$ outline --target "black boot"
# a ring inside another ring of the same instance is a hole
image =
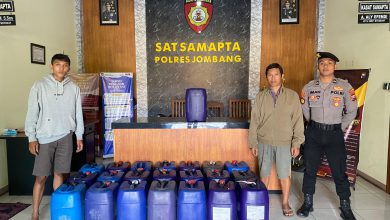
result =
[[[356,220],[356,219],[351,209],[350,204],[350,200],[348,199],[340,199],[340,208],[341,212],[340,216],[345,220]]]
[[[297,215],[301,217],[308,217],[309,213],[313,211],[313,195],[309,194],[305,194],[304,197],[304,202],[301,207],[301,208],[297,210]]]

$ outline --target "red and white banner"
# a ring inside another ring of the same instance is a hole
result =
[[[74,82],[80,87],[82,102],[82,106],[83,110],[96,110],[96,112],[99,108],[99,74],[95,73],[72,73],[70,74],[69,75],[70,79]]]

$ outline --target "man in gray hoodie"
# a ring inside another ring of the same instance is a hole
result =
[[[36,176],[33,191],[33,206],[32,220],[39,219],[39,207],[42,197],[47,177],[54,173],[54,179],[53,186],[54,190],[62,184],[64,179],[63,175],[70,172],[71,161],[73,149],[73,145],[72,136],[74,131],[77,138],[77,152],[83,151],[83,143],[82,138],[84,131],[80,92],[80,88],[67,77],[70,67],[70,60],[68,56],[63,54],[57,54],[52,57],[51,64],[52,73],[35,83],[31,89],[28,102],[28,109],[25,124],[25,132],[29,139],[29,150],[35,157],[33,175]]]

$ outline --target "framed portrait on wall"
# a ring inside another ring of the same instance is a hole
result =
[[[299,22],[299,0],[279,0],[279,20],[280,24],[298,24]]]
[[[30,44],[31,62],[32,63],[45,65],[45,48],[44,46],[32,43]]]
[[[99,0],[100,24],[103,25],[119,25],[119,15],[118,0]]]

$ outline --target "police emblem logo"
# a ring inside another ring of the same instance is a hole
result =
[[[334,90],[339,91],[343,91],[343,87],[339,86],[334,86]]]
[[[213,12],[213,5],[212,0],[185,0],[184,11],[185,9],[185,15],[187,22],[192,30],[196,32],[196,33],[200,33],[207,27],[211,20]]]
[[[349,92],[350,97],[351,101],[356,101],[355,89],[354,91],[353,87]]]
[[[339,97],[333,97],[332,100],[333,104],[335,107],[339,107],[341,104],[341,98]]]
[[[300,100],[301,104],[304,104],[305,102],[305,95],[306,97],[305,92],[306,91],[302,90],[300,96]]]
[[[305,95],[305,92],[306,91],[302,90],[300,96],[301,94],[301,98],[303,98],[307,95]]]

